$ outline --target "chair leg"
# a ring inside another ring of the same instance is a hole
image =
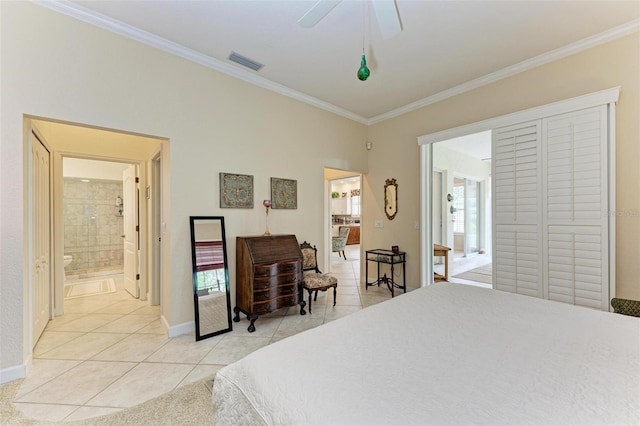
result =
[[[333,296],[334,300],[333,305],[335,308],[336,302],[336,296],[337,290],[337,286],[333,287]]]
[[[308,292],[309,294],[309,296],[308,309],[310,315],[312,313],[311,309],[312,301],[312,291],[310,290]]]
[[[344,260],[347,260],[346,255],[344,251],[341,252],[343,257],[344,257]]]
[[[316,290],[314,296],[314,301],[317,301],[318,291],[319,290]]]

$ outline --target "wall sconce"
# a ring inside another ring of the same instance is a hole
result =
[[[372,148],[372,142],[368,141],[366,143],[366,148],[367,150],[371,150]]]

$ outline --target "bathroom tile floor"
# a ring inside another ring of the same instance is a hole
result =
[[[332,292],[319,293],[317,301],[313,302],[311,315],[299,316],[297,308],[284,309],[257,319],[255,333],[247,333],[248,321],[243,318],[240,323],[232,323],[234,331],[197,342],[191,334],[169,339],[161,323],[159,307],[132,298],[122,287],[122,275],[114,275],[118,291],[108,294],[65,300],[65,314],[50,321],[34,350],[32,366],[13,403],[27,418],[52,422],[79,420],[115,412],[138,404],[186,384],[213,376],[218,369],[243,357],[261,347],[391,298],[388,288],[372,287],[365,291],[364,284],[360,284],[360,245],[347,246],[347,260],[340,259],[336,253],[331,254],[331,273],[338,278],[337,301],[334,308]]]

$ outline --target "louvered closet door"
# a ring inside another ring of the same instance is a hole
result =
[[[545,244],[548,291],[546,295],[549,299],[607,310],[609,294],[608,271],[608,250],[607,113],[607,107],[603,106],[552,117],[543,120],[543,134],[546,141],[543,150],[545,159],[543,173],[546,192],[544,199],[546,239]]]
[[[494,130],[492,148],[494,220],[494,260],[493,271],[495,289],[541,297],[543,293],[541,272],[542,262],[541,247],[541,194],[540,159],[541,155],[540,138],[540,122],[536,121]]]

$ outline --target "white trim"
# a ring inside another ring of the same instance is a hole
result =
[[[578,41],[507,67],[492,73],[461,84],[428,97],[369,119],[368,124],[373,124],[411,112],[418,109],[444,100],[481,87],[543,65],[572,55],[625,36],[640,30],[640,18],[606,31]]]
[[[556,115],[587,108],[618,102],[620,87],[616,87],[540,106],[517,112],[512,113],[465,125],[417,137],[419,145],[438,142],[458,137],[524,122],[536,120],[546,117]]]
[[[20,364],[15,366],[5,368],[0,370],[0,385],[20,379],[22,379],[26,377],[27,366],[24,364]]]
[[[609,198],[607,216],[608,214],[609,238],[609,300],[616,297],[616,213],[616,170],[615,165],[616,151],[615,126],[616,128],[615,115],[616,106],[613,102],[608,105],[608,138],[607,143],[609,151],[608,156],[609,161],[608,168],[608,185],[609,183],[608,194]],[[612,312],[612,308],[609,302],[608,310]]]
[[[224,61],[217,59],[119,21],[73,3],[58,1],[33,0],[35,4],[82,21],[196,63],[258,86],[336,114],[363,124],[372,125],[410,112],[529,70],[617,39],[640,30],[640,18],[608,30],[534,57],[419,100],[371,118],[366,118],[345,109],[271,81],[252,72],[239,68]]]
[[[176,326],[170,326],[167,321],[164,315],[162,315],[161,318],[162,323],[167,331],[169,338],[173,338],[182,335],[189,334],[193,334],[195,337],[195,321],[190,321],[175,325]]]
[[[430,144],[420,146],[421,169],[420,170],[420,218],[421,222],[420,231],[420,259],[426,259],[426,261],[420,262],[420,286],[423,287],[434,283],[433,274],[433,244],[432,217],[433,202],[431,195],[433,180],[433,164],[432,160],[433,154],[433,146]]]
[[[253,72],[247,71],[224,61],[217,59],[140,29],[72,3],[53,1],[34,0],[36,4],[87,23],[158,49],[241,80],[272,91],[344,117],[363,124],[368,124],[368,119],[344,109],[262,77]]]

